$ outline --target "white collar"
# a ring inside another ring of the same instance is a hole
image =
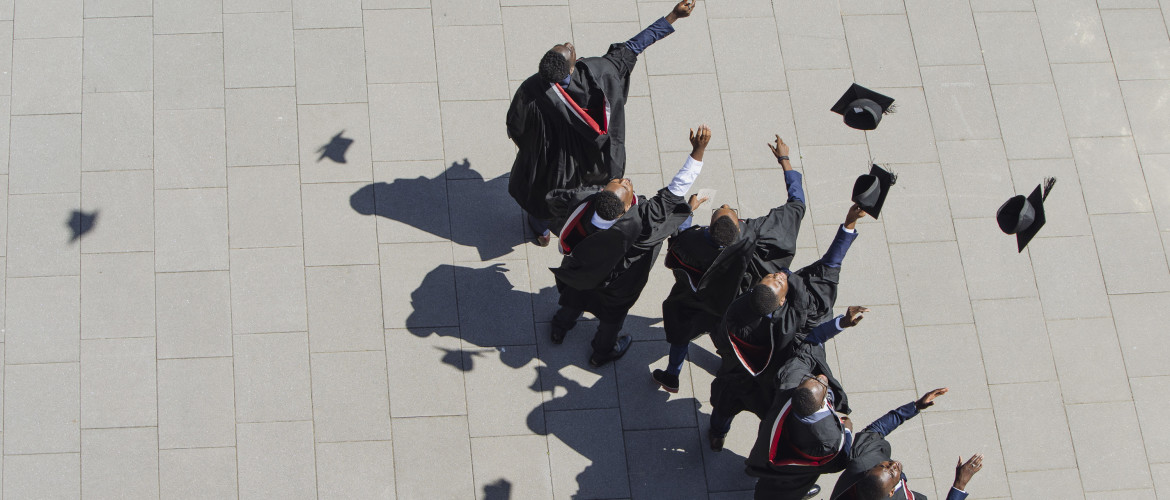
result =
[[[619,218],[614,220],[606,220],[601,217],[594,211],[591,220],[592,225],[600,230],[604,230],[608,229],[613,226]],[[636,196],[634,196],[632,206],[636,206],[638,201]]]

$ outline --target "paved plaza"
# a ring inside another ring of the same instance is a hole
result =
[[[557,296],[549,269],[560,262],[555,247],[535,247],[506,185],[515,150],[503,122],[513,92],[551,45],[571,39],[581,56],[598,55],[670,11],[674,2],[618,0],[0,0],[0,307],[2,375],[2,492],[4,498],[399,499],[748,499],[755,482],[742,472],[759,420],[741,413],[721,454],[706,448],[709,390],[718,359],[707,337],[691,350],[678,395],[659,390],[648,374],[667,358],[660,307],[674,279],[659,263],[625,326],[636,342],[624,359],[596,370],[586,362],[595,321],[582,322],[560,346],[547,338]],[[845,264],[837,306],[868,305],[867,319],[826,345],[861,425],[937,386],[951,392],[890,436],[914,489],[944,499],[958,455],[985,453],[984,468],[968,486],[977,499],[1170,499],[1170,339],[1164,314],[1170,307],[1170,0],[1144,0],[702,0],[675,33],[646,50],[635,69],[627,111],[628,175],[642,195],[662,188],[688,155],[687,130],[705,122],[715,132],[697,188],[717,189],[713,206],[727,203],[753,218],[784,202],[784,179],[765,144],[780,133],[804,176],[808,202],[794,268],[818,259],[846,214],[853,180],[877,161],[900,174],[879,220],[865,219]],[[1046,204],[1049,222],[1022,253],[996,226],[995,211],[1011,195],[1030,192],[1047,175],[1059,179]],[[848,129],[829,108],[853,81],[895,98],[898,110],[869,133]]]

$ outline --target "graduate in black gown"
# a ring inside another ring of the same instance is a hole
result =
[[[677,393],[679,385],[678,377],[689,348],[690,342],[701,335],[715,330],[728,306],[735,297],[749,289],[765,275],[788,267],[796,251],[797,237],[806,206],[801,174],[794,170],[788,157],[789,147],[777,134],[776,144],[767,144],[783,170],[787,194],[786,202],[762,217],[740,221],[735,209],[725,204],[713,212],[710,226],[690,226],[669,240],[664,264],[674,272],[676,282],[662,306],[665,333],[670,349],[666,370],[653,370],[652,377],[666,392]]]
[[[696,0],[682,0],[666,15],[626,42],[612,44],[605,56],[577,59],[574,44],[567,42],[556,45],[543,56],[537,73],[525,80],[516,91],[506,118],[508,134],[519,148],[509,177],[509,193],[528,214],[529,224],[538,236],[537,244],[548,245],[550,213],[545,203],[545,195],[555,189],[569,189],[590,185],[603,185],[612,179],[623,177],[625,165],[624,124],[624,107],[629,90],[630,75],[641,52],[656,41],[672,33],[674,22],[691,14]]]
[[[735,299],[728,308],[718,330],[711,336],[722,361],[711,387],[711,425],[707,435],[712,450],[720,451],[734,415],[747,409],[762,419],[772,405],[775,388],[775,376],[791,343],[799,332],[822,337],[824,329],[840,331],[841,325],[831,315],[836,298],[842,260],[856,236],[855,223],[865,212],[854,203],[823,258],[795,272],[783,269],[765,276],[746,293]]]
[[[560,295],[559,308],[552,320],[551,338],[554,344],[560,344],[569,330],[573,328],[583,312],[591,312],[600,322],[592,342],[591,366],[598,367],[619,358],[628,350],[631,340],[628,335],[618,336],[626,316],[647,282],[650,271],[664,241],[689,217],[702,200],[695,196],[688,201],[683,198],[701,171],[703,154],[711,136],[711,130],[704,124],[690,134],[692,153],[670,183],[650,199],[635,195],[630,179],[613,179],[601,191],[594,187],[552,191],[548,196],[549,206],[558,218],[567,213],[559,234],[559,249],[564,256],[560,267],[552,269]]]

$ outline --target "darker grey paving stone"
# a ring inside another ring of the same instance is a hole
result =
[[[215,0],[186,0],[182,2],[156,1],[153,10],[155,32],[159,34],[170,33],[194,33],[217,32],[222,31],[222,2]]]
[[[1083,485],[1087,491],[1099,491],[1113,489],[1123,484],[1127,487],[1140,488],[1153,486],[1142,443],[1142,438],[1133,402],[1101,403],[1078,405],[1065,405]],[[1116,450],[1126,450],[1126,453],[1117,453]]]
[[[707,487],[704,474],[699,473],[703,470],[703,459],[700,440],[692,427],[641,431],[625,431],[624,438],[626,443],[627,461],[632,466],[629,473],[632,498],[703,499],[707,497]]]
[[[558,497],[595,498],[621,498],[630,496],[625,449],[619,409],[599,409],[544,412],[549,437],[549,450],[553,479],[554,492]]]
[[[153,45],[152,19],[148,17],[133,17],[135,18],[91,19],[85,21],[84,56],[84,92],[151,91],[153,84],[152,49]]]
[[[536,358],[536,346],[518,346],[513,345],[494,349],[472,348],[463,349],[467,406],[467,413],[469,432],[472,437],[495,436],[509,436],[546,433],[544,416],[537,372],[540,368],[539,361],[533,362]]]
[[[587,362],[592,351],[591,340],[597,325],[597,321],[579,321],[577,326],[570,331],[561,345],[553,345],[550,336],[551,324],[540,322],[536,323],[536,338],[540,361],[544,366],[538,367],[540,389],[544,394],[544,407],[546,411],[586,409],[615,408],[619,406],[617,380],[612,363],[595,369]]]
[[[268,423],[241,423],[238,427],[239,440],[237,445],[239,490],[242,498],[256,498],[270,496],[285,499],[317,499],[315,465],[314,427],[311,422],[272,422]]]
[[[200,34],[158,35],[154,36],[154,85],[156,110],[173,109],[223,108],[224,104],[223,33],[202,33]]]
[[[1022,13],[1013,12],[1009,13],[981,13],[973,15],[977,28],[990,84],[1048,83],[1052,81],[1043,39],[1036,14],[1031,12]]]
[[[1073,320],[1051,320],[1047,322],[1053,353],[1061,383],[1063,402],[1067,404],[1131,400],[1130,387],[1113,322],[1111,317]]]
[[[455,295],[454,269],[451,264],[450,243],[439,243],[409,243],[389,245],[382,245],[379,251],[382,275],[384,325],[393,328],[408,327],[412,329],[420,327],[459,326],[457,305],[449,299]],[[427,331],[419,335],[425,336],[431,332]]]
[[[540,5],[536,6],[510,7],[500,9],[502,17],[507,65],[507,77],[511,80],[522,80],[533,74],[538,62],[544,54],[553,44],[573,39],[573,34],[570,24],[570,12],[567,6]],[[461,4],[471,3],[464,0]],[[580,57],[587,56],[583,52]]]
[[[295,85],[295,68],[293,46],[293,31],[289,12],[272,13],[224,14],[224,67],[226,87],[266,87]]]
[[[207,448],[159,450],[159,474],[161,495],[166,498],[209,498],[228,498],[237,496],[237,467],[235,446],[225,448]]]
[[[65,498],[81,498],[81,479],[80,453],[64,453],[58,454],[20,455],[5,457],[4,463],[7,480],[4,485],[4,493],[11,498],[46,498],[50,497]]]
[[[759,419],[746,412],[737,417],[725,439],[724,449],[719,452],[711,452],[708,441],[708,434],[711,406],[705,403],[702,408],[696,408],[697,428],[687,430],[697,435],[702,456],[708,491],[715,492],[726,492],[732,498],[736,498],[732,492],[754,489],[756,479],[744,473],[744,460],[753,445],[758,434]],[[752,498],[752,492],[748,491],[747,498]]]
[[[1059,469],[1053,470],[1018,472],[1008,472],[1008,480],[1014,496],[1022,498],[1043,498],[1047,497],[1072,499],[1079,498],[1084,498],[1079,474],[1076,469]]]
[[[157,430],[150,427],[119,429],[88,429],[82,432],[82,487],[86,494],[106,498],[155,498],[159,495],[158,472],[158,453]]]
[[[450,416],[448,417],[398,418],[393,419],[396,486],[397,494],[402,498],[468,498],[474,490],[470,440],[467,433],[467,424],[465,416]]]
[[[1111,62],[1109,49],[1096,0],[1035,0],[1034,4],[1040,27],[1045,39],[1045,49],[1051,63],[1095,62]]]
[[[486,263],[484,267],[470,267],[456,266],[454,270],[459,312],[461,334],[464,341],[476,346],[530,345],[535,343],[532,321],[531,300],[527,291],[528,273],[526,266],[519,262],[501,263]]]
[[[693,399],[689,382],[689,364],[684,364],[684,370],[680,375],[680,392],[676,394],[666,393],[651,377],[651,369],[663,367],[669,344],[661,341],[633,342],[625,357],[616,362],[615,369],[617,377],[623,428],[628,430],[647,429],[658,429],[695,426],[695,406],[697,402]]]
[[[521,211],[514,201],[507,193],[508,178],[504,176],[485,181],[482,177],[447,181],[448,198],[450,205],[451,235],[453,242],[458,245],[455,249],[455,261],[482,261],[517,258],[515,246],[523,243],[523,221]],[[465,160],[451,165],[446,174],[448,179],[461,177],[465,171],[479,175],[472,169],[476,166]]]
[[[1055,381],[1017,384],[1000,384],[989,386],[995,412],[997,429],[1003,449],[1004,466],[1008,472],[1032,470],[1040,468],[1063,468],[1076,466],[1067,420],[1064,416],[1060,384]],[[1034,418],[1039,414],[1048,415],[1053,418]],[[1027,412],[1017,411],[1024,407],[1029,408]],[[1041,447],[1036,443],[1044,443]]]

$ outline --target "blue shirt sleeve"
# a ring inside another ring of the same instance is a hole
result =
[[[964,500],[968,497],[968,493],[964,491],[958,489],[952,486],[945,500]]]
[[[839,227],[834,239],[821,260],[825,266],[836,268],[840,267],[845,256],[852,243],[856,238],[858,234],[856,231],[846,231],[842,223]]]
[[[802,175],[797,170],[788,170],[784,172],[784,176],[787,186],[788,202],[799,201],[806,204],[802,182]]]
[[[636,54],[639,54],[652,44],[675,31],[671,23],[667,22],[665,17],[661,17],[653,23],[625,43],[627,47]]]
[[[905,421],[913,417],[919,413],[915,402],[911,402],[890,411],[867,426],[863,432],[875,432],[880,434],[884,437],[893,431]]]
[[[814,328],[805,338],[805,343],[814,344],[822,344],[833,338],[837,334],[844,330],[840,326],[840,321],[843,315],[838,316],[823,323]]]

